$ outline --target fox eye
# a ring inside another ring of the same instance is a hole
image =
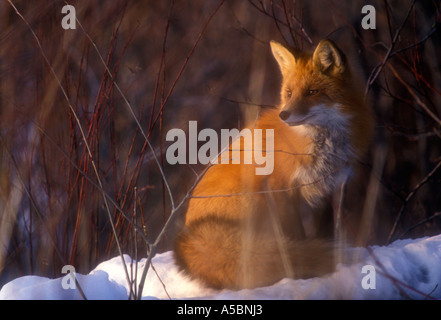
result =
[[[288,99],[289,98],[293,97],[292,96],[292,90],[291,89],[287,89],[286,91]]]
[[[320,90],[307,90],[307,95],[310,96],[316,95],[319,91]]]

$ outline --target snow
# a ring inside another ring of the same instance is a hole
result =
[[[388,246],[375,246],[365,249],[351,249],[360,254],[358,262],[350,264],[339,264],[335,272],[325,277],[299,280],[285,279],[271,286],[249,290],[234,291],[209,289],[179,271],[174,262],[172,251],[156,255],[153,259],[154,270],[149,270],[143,292],[143,299],[294,299],[425,299],[430,298],[441,299],[441,235],[413,240],[399,240]],[[76,278],[88,299],[128,299],[129,289],[123,268],[122,260],[119,256],[100,264],[87,275],[76,274]],[[67,284],[73,285],[67,273],[66,276],[55,279],[33,276],[20,277],[4,285],[0,291],[0,299],[82,299],[78,289],[65,288]],[[123,255],[129,274],[134,275],[136,266],[138,269],[137,278],[139,282],[145,262],[145,258],[136,264],[128,255]],[[362,268],[367,265],[371,265],[366,273],[362,273]]]

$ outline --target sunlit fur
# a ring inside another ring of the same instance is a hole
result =
[[[210,167],[194,190],[186,212],[185,225],[175,242],[175,257],[178,264],[186,273],[212,287],[239,289],[269,285],[285,277],[304,278],[325,274],[334,271],[334,244],[322,234],[306,237],[300,211],[306,209],[318,225],[321,216],[316,214],[324,199],[334,191],[342,174],[347,173],[355,159],[365,151],[371,138],[372,122],[368,108],[363,104],[363,96],[354,84],[345,56],[330,40],[322,40],[312,54],[292,51],[278,43],[272,42],[271,48],[283,75],[280,106],[276,109],[262,110],[260,117],[250,129],[274,129],[274,170],[271,175],[255,175],[255,164],[218,164]]]

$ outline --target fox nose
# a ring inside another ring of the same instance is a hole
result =
[[[290,116],[290,112],[285,110],[284,110],[280,112],[279,115],[280,119],[284,121]]]

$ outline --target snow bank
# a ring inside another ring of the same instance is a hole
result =
[[[365,249],[357,249],[362,254],[359,262],[350,265],[338,264],[336,272],[325,277],[302,280],[285,279],[271,286],[250,290],[232,291],[226,290],[218,291],[206,288],[197,281],[190,279],[179,271],[173,260],[172,252],[160,254],[153,258],[154,271],[150,268],[143,292],[143,299],[296,299],[397,299],[408,298],[419,299],[434,298],[441,299],[441,235],[433,237],[411,240],[399,240],[386,247],[371,247],[369,251]],[[75,274],[79,283],[88,299],[128,299],[129,289],[123,269],[121,257],[116,257],[99,265],[87,275]],[[82,299],[78,289],[63,289],[66,285],[66,278],[51,279],[34,276],[26,276],[14,280],[4,285],[0,291],[0,299]],[[126,254],[124,258],[130,274],[135,274],[135,262]],[[139,280],[145,262],[144,258],[137,264]],[[364,273],[361,272],[365,265],[373,266]]]

